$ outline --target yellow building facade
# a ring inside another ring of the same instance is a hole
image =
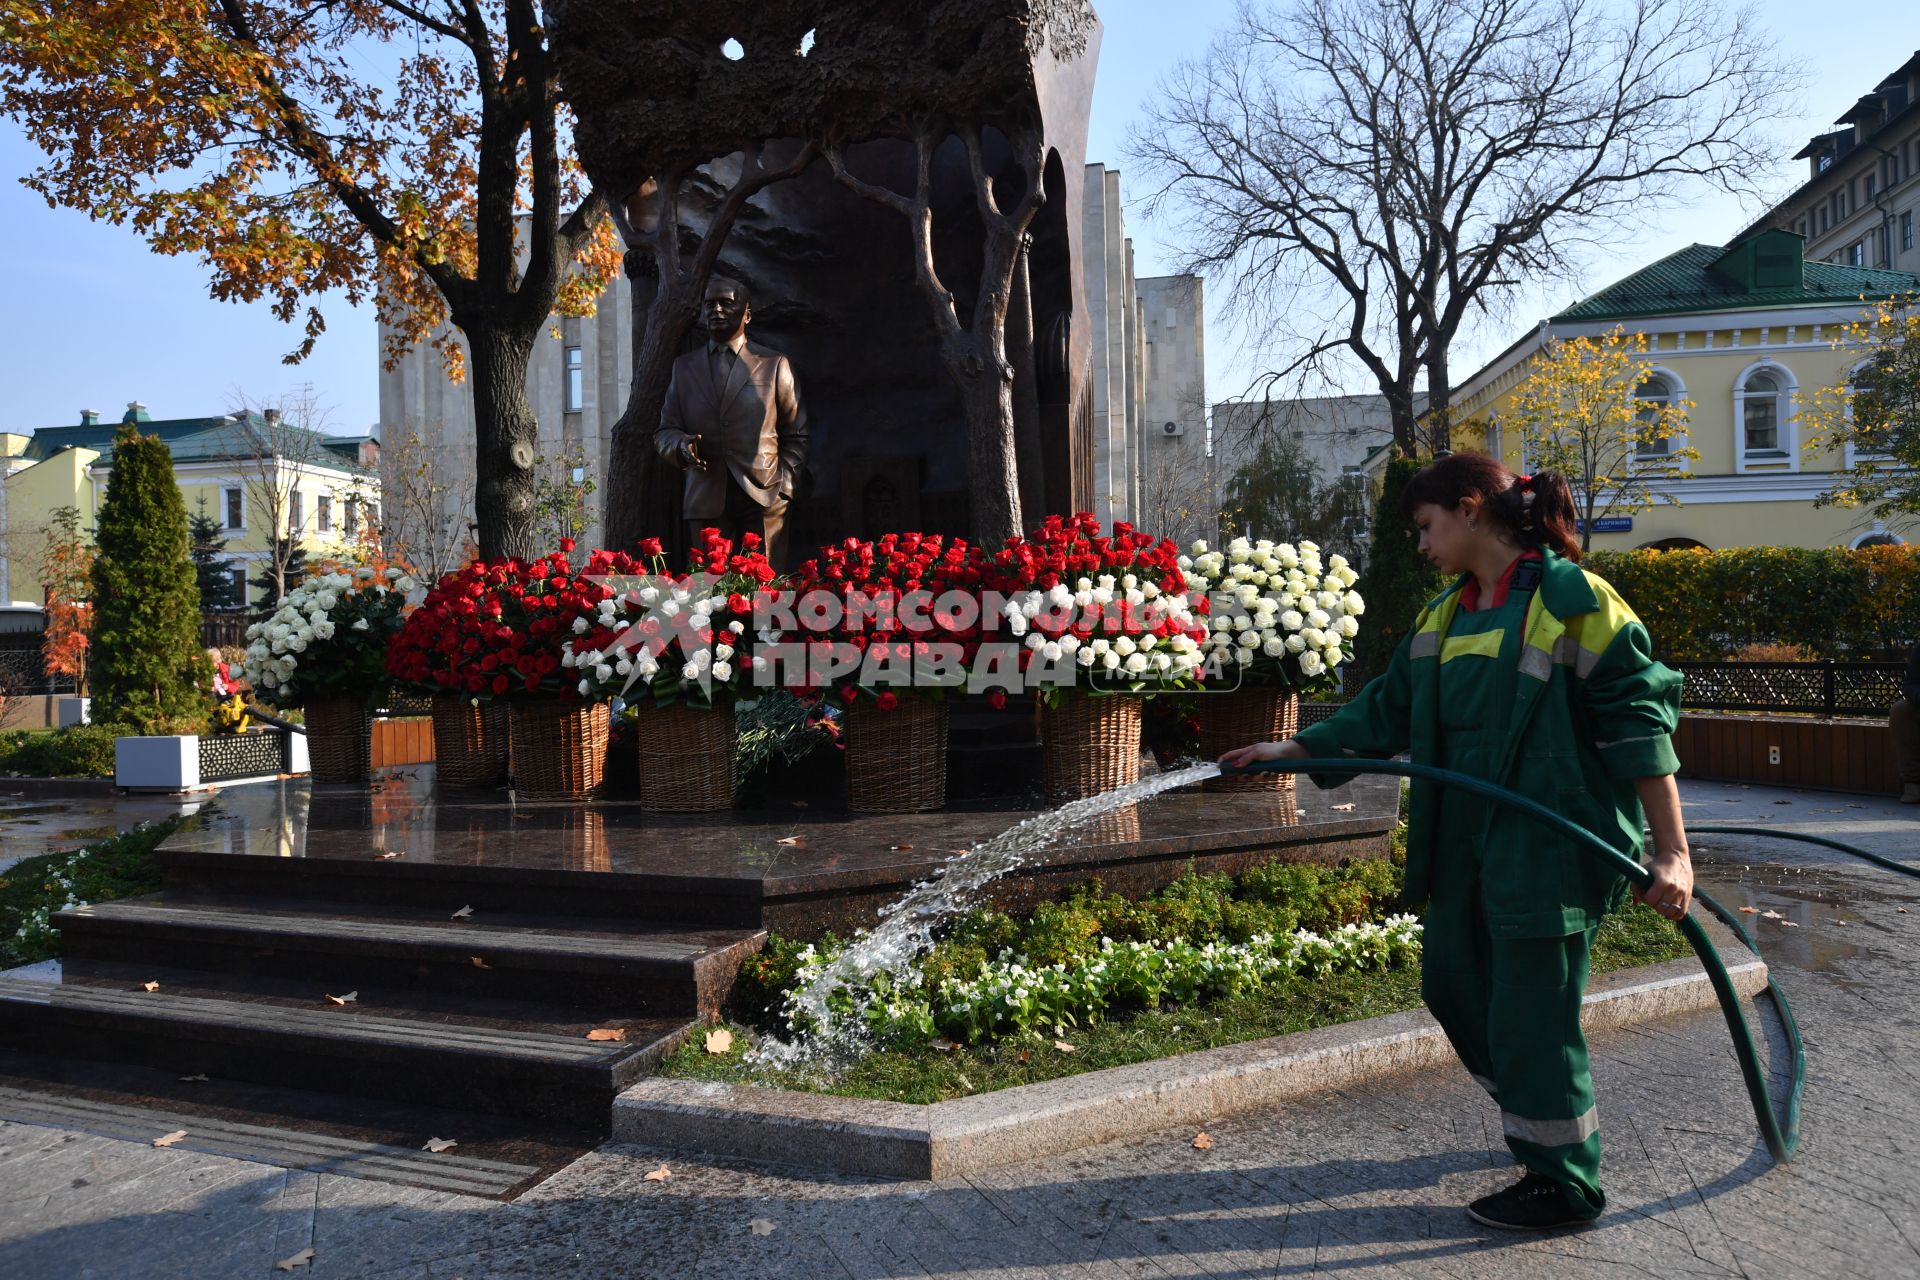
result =
[[[1455,437],[1460,446],[1493,452],[1516,470],[1529,471],[1518,429],[1510,426],[1514,394],[1554,340],[1601,336],[1612,329],[1647,335],[1652,372],[1640,395],[1688,403],[1685,432],[1672,442],[1698,451],[1698,459],[1674,461],[1680,476],[1655,483],[1655,505],[1617,520],[1597,522],[1591,546],[1610,550],[1644,547],[1855,546],[1920,537],[1920,529],[1884,526],[1867,511],[1815,506],[1846,459],[1842,450],[1810,448],[1800,414],[1820,389],[1844,385],[1865,354],[1846,342],[1846,325],[1861,319],[1865,302],[1920,291],[1920,276],[1803,261],[1800,236],[1765,229],[1727,248],[1694,245],[1606,288],[1554,317],[1488,364],[1454,393],[1456,420],[1483,423],[1484,436]]]
[[[363,530],[379,520],[378,444],[370,437],[337,437],[309,431],[263,415],[229,415],[207,418],[155,420],[134,404],[122,420],[167,442],[189,518],[203,511],[218,524],[241,598],[250,606],[259,603],[260,591],[248,583],[263,574],[274,537],[292,537],[309,559],[350,558]],[[0,433],[0,603],[40,604],[45,598],[38,572],[51,518],[68,505],[80,512],[82,531],[92,532],[112,468],[112,437],[118,427],[85,413],[80,425],[41,429],[31,435]]]

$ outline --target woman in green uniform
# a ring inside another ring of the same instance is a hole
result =
[[[1423,609],[1385,672],[1330,718],[1285,741],[1230,751],[1221,762],[1400,755],[1483,778],[1541,801],[1650,867],[1653,882],[1639,897],[1673,920],[1690,907],[1692,875],[1673,775],[1679,767],[1669,737],[1677,724],[1680,676],[1652,659],[1646,628],[1605,580],[1582,570],[1570,489],[1558,475],[1519,476],[1488,456],[1455,453],[1420,471],[1404,491],[1405,510],[1420,530],[1420,551],[1456,581]],[[1516,1185],[1472,1202],[1467,1213],[1485,1226],[1538,1231],[1592,1221],[1606,1206],[1599,1184],[1600,1138],[1580,1012],[1593,934],[1605,913],[1624,902],[1627,880],[1526,816],[1462,792],[1415,780],[1410,794],[1406,891],[1409,903],[1425,902],[1422,994],[1468,1070],[1500,1107],[1507,1143],[1527,1173]],[[1643,848],[1643,817],[1652,834],[1650,856]],[[1315,782],[1336,786],[1348,778],[1332,774]]]

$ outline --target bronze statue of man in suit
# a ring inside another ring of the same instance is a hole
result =
[[[708,341],[675,360],[654,443],[664,459],[686,471],[683,507],[691,548],[699,550],[701,529],[716,526],[738,546],[745,532],[760,534],[766,554],[777,567],[786,568],[788,507],[806,460],[808,423],[789,360],[783,355],[747,341],[744,330],[752,317],[747,289],[740,282],[715,275],[706,290],[701,310]]]

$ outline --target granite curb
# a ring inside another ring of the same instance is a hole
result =
[[[1454,1065],[1454,1051],[1430,1014],[1421,1009],[925,1105],[859,1099],[713,1082],[653,1078],[631,1087],[615,1098],[612,1138],[673,1150],[744,1158],[863,1176],[916,1180],[960,1176],[1178,1126],[1203,1126],[1221,1117],[1402,1072]],[[1587,992],[1582,1021],[1589,1032],[1718,1007],[1710,981],[1696,957],[1596,976]],[[1767,985],[1767,966],[1723,926],[1705,921],[1738,991],[1750,999]]]

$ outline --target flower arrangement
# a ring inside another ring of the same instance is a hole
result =
[[[801,603],[803,627],[791,633],[768,629],[760,638],[768,643],[794,639],[841,649],[857,669],[838,677],[831,689],[815,687],[815,680],[792,690],[797,693],[833,694],[850,706],[865,694],[883,711],[896,707],[902,695],[941,699],[960,678],[925,679],[935,645],[947,653],[947,671],[963,673],[974,663],[986,632],[980,601],[989,565],[983,550],[958,537],[907,531],[871,540],[848,537],[801,564],[792,596]],[[825,596],[836,604],[827,617],[809,616]],[[1001,691],[996,704],[1006,703]]]
[[[1208,660],[1223,667],[1238,667],[1241,685],[1310,692],[1330,686],[1337,667],[1352,659],[1351,641],[1358,632],[1364,601],[1352,587],[1358,576],[1338,553],[1322,562],[1317,545],[1306,540],[1296,545],[1235,538],[1221,551],[1200,540],[1179,562],[1192,589],[1210,597],[1210,628],[1203,645]]]
[[[1253,936],[1243,942],[1123,941],[1102,937],[1097,953],[1076,962],[1034,967],[1018,956],[1001,956],[969,980],[941,979],[930,986],[897,984],[885,970],[876,974],[867,987],[841,992],[840,1002],[878,1036],[923,1039],[939,1034],[970,1043],[997,1036],[1100,1021],[1108,1008],[1123,1001],[1148,1007],[1251,994],[1280,974],[1321,976],[1411,964],[1420,955],[1422,932],[1417,916],[1399,913],[1379,922],[1348,923],[1323,934],[1302,929]],[[843,946],[831,941],[803,949],[790,994],[801,992],[834,960]],[[800,1007],[791,998],[781,1013],[788,1031],[799,1031]]]
[[[1155,539],[1121,521],[1104,537],[1096,518],[1084,512],[1067,520],[1053,515],[1027,538],[1015,540],[993,557],[993,577],[1015,592],[1003,611],[1010,631],[1024,645],[1023,670],[1036,660],[1061,666],[1073,679],[1043,684],[1041,697],[1052,706],[1076,686],[1135,692],[1192,687],[1201,680],[1207,602],[1191,593],[1175,543]]]
[[[386,684],[388,646],[402,629],[407,594],[416,586],[402,567],[362,567],[355,569],[329,568],[311,575],[282,597],[268,620],[247,627],[246,679],[264,699],[279,707],[298,707],[323,699],[371,700]]]
[[[562,539],[559,550],[529,562],[515,558],[478,561],[443,576],[397,634],[386,655],[386,670],[393,676],[425,690],[464,693],[474,697],[586,697],[563,662],[569,641],[613,615],[614,589],[595,579],[609,574],[634,572],[636,567],[628,556],[597,552],[581,570],[571,564],[572,540]]]
[[[646,539],[640,545],[654,572],[637,577],[639,565],[618,554],[597,553],[589,567],[604,574],[623,574],[634,581],[614,584],[592,614],[575,617],[559,658],[562,669],[574,677],[578,696],[608,702],[613,715],[632,714],[649,705],[666,706],[678,702],[706,710],[749,691],[754,660],[750,652],[755,593],[778,578],[754,533],[745,534],[740,548],[709,527],[687,573],[666,573],[658,539]]]

